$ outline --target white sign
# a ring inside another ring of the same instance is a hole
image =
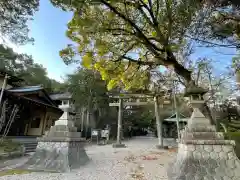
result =
[[[103,137],[107,138],[109,135],[109,130],[102,130],[101,133],[101,137]]]
[[[98,131],[94,130],[92,132],[92,136],[98,136]]]

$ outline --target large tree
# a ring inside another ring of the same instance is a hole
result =
[[[107,92],[106,85],[105,81],[101,80],[99,73],[98,73],[94,71],[82,68],[80,69],[74,73],[69,75],[68,76],[66,80],[66,86],[71,93],[73,94],[73,98],[75,101],[75,105],[79,111],[81,107],[82,113],[88,112],[87,113],[87,118],[91,118],[89,116],[91,113],[95,119],[97,125],[99,125],[101,119],[102,120],[104,116],[104,122],[106,119],[110,119],[111,114],[109,111],[109,99],[107,94],[105,93]]]
[[[24,44],[30,41],[34,40],[28,36],[29,30],[27,23],[33,16],[34,12],[38,10],[39,4],[39,0],[0,0],[0,37],[3,37],[8,39],[14,43],[20,44]]]
[[[91,67],[100,71],[103,79],[108,80],[111,87],[121,84],[131,86],[131,82],[134,78],[139,80],[143,79],[142,84],[146,84],[145,80],[149,79],[147,71],[155,68],[160,65],[172,67],[177,74],[184,78],[187,85],[192,81],[191,73],[177,58],[176,53],[182,49],[187,47],[189,40],[188,38],[191,31],[196,25],[198,21],[206,15],[202,2],[195,0],[171,1],[173,0],[122,0],[118,1],[98,0],[84,0],[80,1],[76,0],[69,1],[65,0],[51,0],[54,5],[62,7],[65,10],[70,10],[74,11],[73,19],[69,22],[68,27],[67,36],[78,46],[68,45],[67,48],[61,51],[61,55],[67,64],[76,60],[78,56],[82,56],[82,63],[87,67]]]
[[[25,54],[19,54],[13,51],[13,49],[1,44],[0,45],[0,69],[12,73],[17,76],[18,76],[23,73],[23,71],[27,69],[28,67],[33,65],[33,61],[32,57]]]
[[[206,25],[209,29],[208,33],[204,34],[205,38],[212,39],[210,40],[215,40],[215,42],[220,42],[223,44],[214,44],[218,46],[225,47],[235,49],[239,51],[240,43],[240,13],[239,15],[240,9],[240,1],[236,0],[223,0],[219,1],[213,0],[207,0],[208,4],[208,8],[212,8],[212,14],[213,14],[209,20],[210,21],[206,21]],[[232,65],[233,69],[237,75],[238,76],[237,80],[239,81],[240,69],[240,59],[239,52],[238,53],[234,58],[233,56],[233,61]]]
[[[211,11],[210,15],[206,21],[202,22],[204,25],[204,31],[202,31],[201,35],[203,36],[201,37],[203,41],[207,41],[211,40],[211,45],[217,47],[235,48],[239,48],[240,46],[240,40],[239,42],[240,34],[240,14],[239,16],[240,1],[236,0],[199,0],[202,1],[205,5],[206,3],[206,8]]]
[[[99,74],[91,70],[90,70],[82,68],[80,69],[74,73],[67,76],[66,83],[68,90],[72,92],[75,100],[75,104],[80,107],[83,106],[90,106],[91,109],[95,106],[99,107],[103,107],[105,104],[109,104],[106,102],[108,101],[108,97],[106,94],[107,90],[106,89],[106,83],[102,80],[100,79]]]

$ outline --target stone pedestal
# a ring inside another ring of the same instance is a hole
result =
[[[65,105],[63,109],[64,111],[63,115],[56,121],[54,127],[53,125],[47,133],[43,137],[36,139],[38,140],[38,144],[35,152],[24,165],[22,168],[35,171],[58,172],[68,172],[72,169],[78,168],[82,165],[86,164],[89,159],[85,151],[84,146],[85,140],[81,136],[81,132],[77,132],[77,129],[74,124],[69,115],[69,111],[70,107]]]
[[[114,148],[126,148],[126,145],[121,143],[116,143],[111,146]]]
[[[87,163],[89,159],[85,151],[84,146],[85,140],[80,137],[80,132],[70,132],[67,126],[61,125],[56,125],[51,127],[50,131],[44,136],[38,139],[38,144],[35,153],[29,159],[23,167],[25,169],[36,171],[57,172],[68,172],[72,169],[78,168],[83,165]]]
[[[78,168],[82,165],[86,164],[87,163],[89,159],[84,149],[84,146],[82,141],[81,140],[61,139],[48,139],[42,140],[40,139],[35,153],[31,156],[22,169],[26,169],[35,171],[56,172],[70,172],[72,168],[73,169]]]
[[[156,148],[159,149],[168,149],[168,146],[158,145],[156,145]]]
[[[199,110],[197,106],[196,107],[193,102],[193,113],[188,123],[187,127],[181,131],[181,138],[179,141],[177,158],[174,161],[170,166],[168,170],[168,180],[240,180],[240,162],[236,155],[234,151],[235,141],[224,140],[223,133],[217,132],[215,126],[211,125],[209,120],[205,118],[203,114]],[[196,104],[199,105],[200,101]]]

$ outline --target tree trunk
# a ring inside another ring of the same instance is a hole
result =
[[[187,69],[177,61],[174,55],[171,51],[168,50],[167,53],[167,60],[164,65],[167,66],[172,66],[175,72],[176,73],[182,77],[185,81],[185,85],[187,86],[191,83],[192,83],[196,84],[195,83],[192,79],[191,74],[192,72]]]

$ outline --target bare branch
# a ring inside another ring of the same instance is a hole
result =
[[[193,40],[201,42],[215,46],[229,48],[236,48],[236,45],[232,45],[228,44],[228,45],[216,43],[201,39],[192,37],[187,35],[184,36],[187,37]]]

